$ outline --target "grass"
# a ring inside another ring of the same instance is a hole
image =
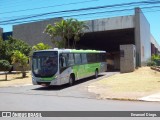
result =
[[[95,93],[100,94],[100,97],[105,98],[111,98],[109,97],[116,98],[123,98],[123,97],[127,99],[133,99],[146,95],[156,92],[160,91],[160,72],[155,71],[151,69],[149,68],[151,67],[142,67],[130,73],[117,74],[112,76],[96,82],[91,84],[90,86],[92,86],[92,89],[89,89],[90,92],[94,92]]]

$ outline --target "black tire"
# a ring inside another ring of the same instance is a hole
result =
[[[95,70],[95,77],[94,75],[95,79],[98,78],[98,70]]]
[[[72,86],[74,83],[74,79],[73,75],[70,75],[69,82],[69,86]]]

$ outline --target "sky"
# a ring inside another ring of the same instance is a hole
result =
[[[6,32],[12,31],[12,26],[18,24],[22,24],[24,23],[38,21],[51,18],[58,17],[62,17],[66,19],[69,18],[75,18],[79,20],[88,20],[112,17],[130,15],[134,15],[134,7],[138,7],[142,8],[142,10],[147,19],[150,24],[150,30],[152,34],[159,44],[160,46],[160,0],[107,0],[56,0],[13,0],[15,1],[7,0],[0,0],[0,27],[3,28],[3,31]],[[96,7],[96,9],[89,9],[93,7]]]

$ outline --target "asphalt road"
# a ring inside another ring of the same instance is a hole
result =
[[[70,87],[66,86],[67,85],[60,87],[49,87],[34,86],[30,85],[30,86],[8,87],[4,88],[0,88],[0,111],[160,111],[160,103],[156,102],[147,102],[125,101],[103,100],[97,100],[95,94],[89,93],[87,91],[87,85],[97,80],[101,79],[101,77],[106,77],[116,73],[108,73],[107,76],[101,76],[97,79],[90,78],[77,82],[75,86]],[[83,120],[94,119],[98,119],[96,118],[83,118]],[[97,118],[106,120],[108,118]],[[70,120],[74,119],[75,120],[74,118],[66,118]],[[63,118],[56,118],[56,120],[59,119],[65,119]],[[149,118],[144,118],[144,120],[145,120]],[[80,118],[75,118],[78,119],[82,119]],[[114,118],[117,119],[121,119],[119,118]]]

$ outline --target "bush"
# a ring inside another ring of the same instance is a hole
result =
[[[158,67],[159,65],[160,67],[160,60],[154,60],[154,61]]]
[[[5,80],[7,80],[7,72],[6,71],[9,71],[11,69],[12,65],[10,65],[10,63],[6,60],[0,60],[0,71],[5,71],[5,75],[5,77],[6,75]]]
[[[0,60],[0,71],[9,71],[11,69],[12,65],[10,65],[10,63],[6,60]]]
[[[17,50],[15,52],[14,50],[12,57],[11,57],[13,65],[14,64],[18,63],[20,65],[18,66],[22,68],[21,72],[22,70],[22,77],[24,78],[26,76],[26,72],[25,72],[28,65],[28,57],[24,54]]]
[[[149,61],[148,63],[147,61],[147,66],[156,66],[156,62],[154,61]]]
[[[151,57],[152,62],[153,61],[158,60],[160,60],[160,55],[156,54],[153,54]]]

